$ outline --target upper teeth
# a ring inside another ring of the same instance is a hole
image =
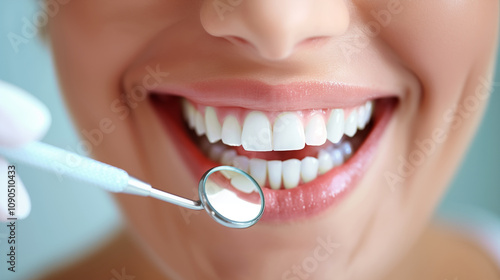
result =
[[[198,106],[197,110],[190,102],[184,99],[183,108],[184,116],[188,124],[199,135],[205,134],[212,144],[220,140],[225,144],[232,146],[241,146],[248,151],[271,151],[300,150],[306,145],[318,146],[324,144],[327,139],[333,143],[338,143],[344,134],[353,137],[358,129],[364,129],[371,117],[373,109],[373,101],[368,101],[363,105],[350,110],[338,109],[315,110],[307,114],[303,112],[283,112],[272,120],[266,113],[259,111],[251,111],[246,115],[242,125],[238,119],[238,116],[230,113],[223,116],[223,121],[221,126],[221,116],[214,107],[206,106]]]

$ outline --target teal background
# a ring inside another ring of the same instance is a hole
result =
[[[26,279],[56,265],[63,265],[74,258],[74,252],[84,252],[106,240],[123,222],[108,193],[81,185],[64,185],[53,175],[42,173],[36,170],[20,168],[27,171],[21,176],[30,193],[32,201],[32,213],[27,219],[18,223],[18,272],[6,274],[4,249],[6,232],[5,226],[0,227],[0,279]],[[24,18],[31,18],[36,10],[36,2],[23,0],[17,1],[0,0],[0,79],[18,86],[35,95],[50,108],[53,120],[51,128],[43,141],[69,150],[77,145],[77,137],[65,110],[58,88],[49,51],[36,37],[19,46],[19,51],[15,52],[8,39],[9,32],[20,34]],[[470,208],[484,210],[500,219],[500,131],[499,127],[500,113],[500,98],[498,85],[492,94],[488,109],[479,131],[448,192],[440,206],[438,214],[461,216],[459,209]],[[500,83],[498,71],[493,81]]]

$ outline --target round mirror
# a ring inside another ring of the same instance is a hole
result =
[[[240,169],[230,166],[219,166],[209,170],[205,173],[200,181],[199,190],[200,199],[206,211],[218,222],[226,226],[234,228],[244,228],[254,225],[261,217],[265,208],[264,196],[262,190],[256,181],[249,175]]]

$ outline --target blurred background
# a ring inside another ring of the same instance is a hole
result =
[[[4,252],[7,230],[5,226],[0,226],[0,279],[26,279],[56,265],[63,265],[75,258],[74,252],[83,253],[104,242],[119,228],[123,221],[110,196],[106,193],[97,189],[74,184],[66,185],[61,184],[55,175],[43,173],[29,168],[21,177],[28,189],[32,202],[32,211],[28,219],[18,222],[17,230],[18,252],[17,273],[6,273],[6,256]],[[58,87],[48,46],[43,44],[35,31],[17,46],[12,45],[8,37],[14,34],[22,34],[26,20],[31,22],[38,9],[38,1],[14,1],[0,0],[0,79],[18,86],[31,93],[47,105],[52,114],[52,126],[43,141],[73,151],[78,139],[64,106]],[[436,213],[436,217],[443,217],[448,220],[465,219],[476,222],[481,218],[487,225],[489,220],[500,220],[500,133],[498,122],[500,118],[500,88],[498,85],[493,91],[487,112],[477,135],[448,192]],[[500,84],[500,76],[497,71],[494,81]]]

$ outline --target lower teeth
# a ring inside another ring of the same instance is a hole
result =
[[[307,156],[302,159],[274,160],[268,160],[256,158],[249,158],[243,155],[239,155],[235,149],[219,142],[214,144],[209,143],[206,137],[200,137],[199,140],[201,149],[212,161],[217,162],[223,165],[228,165],[236,167],[250,174],[257,182],[260,186],[275,189],[283,188],[287,189],[296,188],[299,184],[309,182],[321,175],[336,167],[341,165],[353,155],[353,147],[349,140],[344,140],[337,144],[332,144],[326,148],[320,149],[316,156]]]

